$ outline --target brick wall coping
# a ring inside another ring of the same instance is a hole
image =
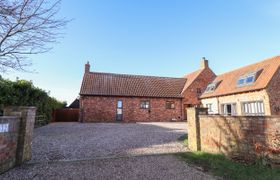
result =
[[[230,119],[233,118],[279,118],[280,120],[280,116],[279,115],[265,116],[230,116],[216,115],[209,115],[201,114],[198,116],[205,117],[211,117],[209,118],[214,117],[212,118],[217,117],[222,117]]]
[[[183,96],[181,97],[171,97],[165,96],[167,97],[153,96],[137,96],[133,95],[135,96],[127,95],[98,95],[84,94],[80,94],[80,96],[89,97],[112,97],[127,98],[152,98],[156,99],[160,98],[163,99],[170,98],[177,99],[181,99],[185,98]]]
[[[22,109],[36,109],[36,107],[34,106],[8,106],[4,108],[9,108]]]
[[[11,119],[18,119],[18,117],[16,116],[0,116],[0,120]]]

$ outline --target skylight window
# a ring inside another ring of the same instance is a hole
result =
[[[248,78],[247,76],[246,83],[253,83],[255,78],[255,76],[249,76]]]
[[[238,87],[243,86],[250,85],[254,83],[256,79],[256,76],[257,72],[252,72],[254,73],[249,73],[243,76],[238,79],[237,84]]]
[[[216,88],[218,83],[217,82],[213,82],[211,83],[207,86],[207,87],[205,91],[205,93],[213,92]]]
[[[238,85],[241,85],[245,83],[245,79],[244,78],[240,78],[238,81]]]

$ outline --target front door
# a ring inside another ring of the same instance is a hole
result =
[[[123,119],[123,104],[122,100],[118,100],[117,103],[117,107],[116,120],[118,121],[122,121]]]

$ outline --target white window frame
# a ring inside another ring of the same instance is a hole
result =
[[[236,116],[237,114],[237,103],[224,103],[222,104],[221,105],[221,115],[228,116]],[[231,112],[229,112],[231,113],[227,112],[227,106],[230,105],[231,107]]]
[[[140,103],[140,109],[150,109],[150,101],[148,100],[141,100]]]
[[[237,87],[241,87],[253,84],[255,82],[256,78],[257,72],[252,72],[250,73],[249,73],[245,75],[238,78],[237,83]],[[252,77],[253,77],[253,81],[248,83],[247,80],[248,78]],[[241,80],[243,80],[245,81],[241,84],[239,84],[240,79]]]
[[[207,109],[208,107],[208,112],[213,112],[213,103],[207,103],[206,106]]]
[[[173,101],[166,101],[166,109],[175,109],[175,102]]]
[[[264,102],[261,100],[257,100],[255,101],[246,101],[241,103],[242,109],[242,114],[245,116],[263,116],[265,115],[265,111]]]
[[[210,93],[214,91],[216,89],[217,85],[219,82],[213,82],[209,84],[208,85],[205,90],[204,93]]]

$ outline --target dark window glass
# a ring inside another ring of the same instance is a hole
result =
[[[221,107],[221,111],[222,115],[226,115],[230,116],[238,114],[237,113],[236,108],[236,104],[234,103],[230,104],[222,104]]]
[[[201,95],[202,92],[200,88],[197,88],[197,94],[200,95]]]
[[[254,80],[254,76],[249,76],[248,78],[247,76],[246,83],[252,83]]]
[[[241,78],[243,79],[239,79],[238,82],[238,84],[239,86],[244,84],[245,80],[246,79]]]
[[[141,109],[149,109],[150,107],[150,102],[148,101],[141,101],[140,106]]]
[[[167,101],[166,104],[166,109],[174,109],[175,107],[175,103],[172,101]]]
[[[256,76],[256,72],[252,73],[250,73],[246,75],[239,78],[237,82],[237,86],[244,86],[249,85],[253,83],[254,83]]]

